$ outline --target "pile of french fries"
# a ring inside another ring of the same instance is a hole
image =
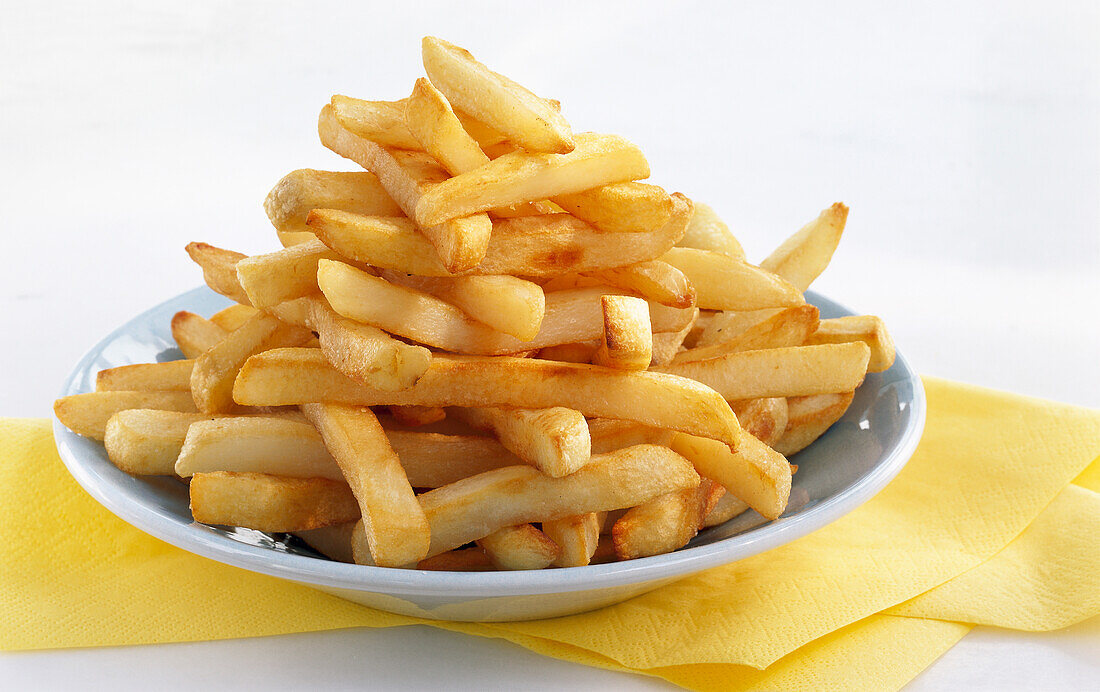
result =
[[[188,481],[192,513],[196,522],[294,534],[333,559],[393,568],[471,570],[569,567],[662,554],[683,547],[700,531],[751,509],[771,520],[787,508],[793,470],[786,457],[807,446],[842,416],[867,372],[890,368],[895,350],[880,319],[869,316],[823,319],[802,294],[827,265],[842,235],[848,208],[835,203],[756,265],[748,262],[737,239],[709,207],[642,181],[651,172],[641,150],[620,136],[573,132],[556,102],[539,97],[445,41],[430,37],[422,42],[425,71],[406,99],[390,103],[335,96],[321,111],[318,128],[322,145],[366,169],[358,172],[293,171],[277,183],[264,204],[284,249],[251,257],[197,242],[186,248],[210,288],[237,303],[207,319],[189,312],[176,313],[170,327],[185,360],[110,368],[99,373],[95,392],[60,398],[55,413],[70,430],[103,441],[111,462],[132,475],[175,475]]]

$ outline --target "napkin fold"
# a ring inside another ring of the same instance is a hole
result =
[[[121,522],[82,492],[58,460],[46,420],[0,420],[0,618],[0,649],[21,649],[205,640],[362,626],[384,627],[419,623],[508,640],[544,654],[588,664],[650,674],[696,689],[900,686],[937,658],[977,623],[1036,630],[1059,628],[1100,613],[1097,561],[1100,557],[1100,463],[1090,464],[1100,452],[1100,412],[927,378],[928,423],[917,453],[894,482],[872,500],[832,525],[772,551],[697,575],[615,606],[582,615],[525,623],[440,623],[379,612],[297,585],[212,562],[166,545]]]

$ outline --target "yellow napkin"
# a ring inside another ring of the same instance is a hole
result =
[[[920,448],[903,473],[875,499],[829,527],[771,552],[699,575],[597,613],[530,623],[426,623],[479,635],[504,638],[546,654],[590,664],[654,674],[694,688],[795,687],[831,679],[844,686],[898,687],[956,642],[970,627],[946,619],[1039,629],[1059,626],[1096,613],[1095,564],[1078,558],[1099,553],[1095,523],[1100,507],[1085,474],[1079,487],[1065,488],[1100,452],[1100,413],[929,379],[929,420]],[[81,492],[57,460],[45,421],[0,421],[0,616],[0,648],[17,649],[217,639],[358,626],[394,626],[422,621],[373,611],[305,588],[222,565],[176,550],[123,524]]]

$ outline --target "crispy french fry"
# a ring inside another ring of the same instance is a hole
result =
[[[722,487],[708,479],[703,479],[698,486],[658,496],[627,511],[613,526],[612,535],[615,552],[619,559],[632,559],[671,552],[684,546],[694,537],[702,526],[709,509],[716,503]]]
[[[446,411],[443,407],[409,405],[411,406],[388,406],[388,411],[395,421],[401,425],[411,427],[417,427],[439,422],[446,418]]]
[[[551,478],[528,466],[509,467],[481,474],[423,494],[418,498],[431,526],[432,541],[429,555],[438,554],[486,536],[504,527],[535,521],[548,521],[578,514],[616,509],[637,505],[663,493],[694,487],[699,483],[699,477],[685,460],[664,447],[642,445],[595,457],[590,463],[575,473],[561,478]]]
[[[324,439],[325,445],[343,473],[359,505],[369,550],[376,565],[395,567],[418,561],[426,556],[430,540],[428,524],[399,460],[376,417],[368,408],[325,404],[307,404],[302,410]]]
[[[834,344],[781,348],[733,353],[709,360],[672,364],[659,370],[700,382],[712,388],[728,400],[783,396],[803,396],[853,390],[861,383],[865,374],[870,350],[862,341],[845,344]]]
[[[256,473],[213,472],[197,474],[191,479],[190,488],[191,511],[196,522],[208,524],[237,526],[267,532],[287,532],[308,530],[355,521],[360,512],[354,497],[346,484],[322,478],[288,478]]]
[[[427,79],[421,78],[415,82],[412,94],[405,104],[405,118],[408,128],[427,153],[436,159],[452,175],[457,175],[474,169],[491,161],[464,128],[446,98]]]
[[[810,304],[796,307],[782,309],[730,339],[706,346],[686,350],[677,354],[674,359],[673,363],[685,363],[715,358],[736,352],[798,346],[804,344],[809,336],[818,329],[819,319],[819,310]]]
[[[709,317],[705,322],[704,328],[691,348],[703,348],[727,341],[733,340],[753,327],[769,319],[783,310],[782,307],[749,311],[734,311],[712,312],[708,313]]]
[[[392,199],[412,218],[419,202],[430,190],[449,179],[447,172],[426,153],[389,148],[375,142],[355,136],[343,128],[334,117],[331,107],[327,106],[321,112],[318,129],[322,143],[336,153],[357,163],[376,175]],[[487,214],[476,214],[442,220],[437,224],[423,225],[419,228],[431,243],[447,272],[461,272],[477,266],[485,256],[492,224]]]
[[[103,441],[108,420],[118,412],[130,409],[151,409],[192,413],[196,411],[195,405],[190,393],[186,391],[98,391],[90,393],[79,394],[62,397],[55,401],[53,409],[56,416],[61,423],[77,434]]]
[[[789,499],[791,484],[791,469],[785,458],[749,434],[743,434],[741,443],[736,451],[719,442],[680,433],[673,435],[671,448],[689,460],[700,474],[721,484],[729,492],[742,499],[763,516],[770,519],[778,518],[783,512]]]
[[[801,291],[805,291],[809,286],[826,268],[839,242],[844,229],[848,212],[848,208],[843,203],[838,203],[825,210],[815,219],[785,241],[760,264],[762,268],[784,278]]]
[[[356,522],[348,522],[304,531],[293,532],[295,536],[303,541],[316,551],[337,562],[354,563],[351,544],[351,538]]]
[[[318,240],[314,239],[275,252],[242,258],[237,264],[237,277],[251,304],[264,309],[317,292],[317,265],[321,259],[344,260]]]
[[[574,147],[572,132],[568,123],[551,104],[510,79],[491,70],[476,60],[468,51],[435,37],[424,37],[422,44],[422,56],[425,70],[432,84],[442,92],[450,103],[499,132],[510,141],[529,150],[559,153],[571,152]]]
[[[599,345],[598,341],[578,343],[564,344],[546,347],[539,351],[538,358],[545,360],[576,363],[590,364]]]
[[[196,314],[186,311],[180,311],[173,316],[170,327],[173,337],[186,359],[194,359],[211,348],[224,338],[229,332],[214,323]]]
[[[386,392],[352,381],[332,368],[316,349],[276,349],[252,356],[241,370],[234,388],[234,399],[240,404],[267,405],[293,405],[315,402],[367,405],[421,405],[434,406],[546,408],[560,406],[580,411],[584,416],[619,418],[721,440],[727,444],[737,445],[740,431],[733,412],[718,393],[690,380],[661,373],[617,371],[596,366],[511,357],[451,357],[436,354],[424,375],[412,388],[399,392]]]
[[[109,459],[121,470],[136,475],[175,475],[175,463],[184,442],[188,428],[192,423],[210,419],[206,414],[140,409],[121,410],[108,420],[105,427],[104,444]]]
[[[525,463],[492,438],[472,435],[459,435],[393,430],[387,430],[387,436],[392,447],[399,457],[410,483],[416,488],[437,488],[477,474],[500,468]]]
[[[620,267],[585,274],[599,284],[606,285],[634,292],[647,299],[670,307],[689,308],[695,306],[695,289],[681,271],[658,259]]]
[[[583,191],[599,186],[647,178],[649,174],[649,166],[641,152],[636,146],[619,136],[586,133],[575,136],[576,148],[566,154],[548,154],[529,151],[516,151],[499,157],[486,164],[433,186],[422,194],[416,204],[414,217],[420,225],[428,226],[497,208],[528,202],[534,202],[560,195]]]
[[[194,360],[180,360],[158,363],[147,363],[121,366],[99,371],[96,378],[96,391],[190,391],[190,376],[194,364]]]
[[[561,548],[541,531],[529,524],[521,524],[502,528],[478,540],[478,544],[498,569],[515,570],[543,569],[553,564],[561,554]]]
[[[874,316],[845,316],[845,317],[822,320],[816,331],[809,335],[805,344],[844,343],[861,340],[872,350],[868,366],[868,372],[881,372],[891,368],[895,358],[895,349],[893,341],[882,320]]]
[[[679,331],[669,332],[660,332],[653,334],[652,358],[650,368],[658,368],[666,366],[671,363],[679,352],[686,338],[692,333],[700,311],[696,308],[693,313],[694,318]]]
[[[842,417],[854,398],[854,391],[799,397],[788,398],[788,421],[784,433],[773,447],[786,456],[790,456],[807,447]]]
[[[678,194],[673,194],[674,210],[669,222],[652,233],[629,233],[605,234],[569,214],[552,214],[495,220],[485,258],[471,272],[479,274],[507,274],[537,278],[544,278],[570,272],[592,271],[652,260],[668,250],[682,235],[691,214],[690,201]],[[403,218],[362,216],[334,210],[314,210],[309,216],[308,225],[324,243],[345,257],[375,266],[423,276],[446,276],[450,273],[431,253],[431,244],[417,232],[414,222]]]
[[[575,567],[588,565],[599,543],[600,521],[597,513],[589,512],[560,519],[542,522],[542,532],[562,550],[553,564],[559,567]]]
[[[727,492],[720,497],[714,506],[706,516],[703,525],[705,527],[712,527],[723,523],[741,514],[749,508],[748,504],[739,498]]]
[[[320,436],[309,422],[285,417],[239,416],[219,418],[194,422],[188,430],[174,467],[175,474],[185,478],[200,473],[219,472],[249,472],[301,478],[319,477],[344,482],[344,474],[325,447]]]
[[[644,370],[649,367],[652,357],[653,340],[648,303],[641,299],[630,296],[603,295],[601,299],[603,318],[603,338],[593,357],[593,364],[624,370]]]
[[[635,182],[627,182],[607,185],[588,190],[554,197],[554,201],[568,212],[605,232],[644,232],[656,230],[668,222],[672,212],[672,201],[667,192],[658,186]]]
[[[766,308],[799,306],[805,303],[801,291],[778,276],[735,258],[712,251],[676,247],[666,252],[660,259],[682,271],[696,291],[696,305],[703,309],[732,310],[754,310]]]
[[[210,321],[222,328],[227,332],[235,330],[250,318],[257,314],[258,310],[250,306],[241,304],[234,304],[210,316]]]
[[[185,249],[193,261],[201,267],[206,284],[214,291],[242,304],[249,304],[249,299],[238,281],[236,271],[236,265],[240,260],[246,258],[243,254],[215,247],[206,243],[192,242],[187,245]]]
[[[388,332],[437,348],[458,352],[485,355],[512,354],[564,343],[571,343],[599,337],[604,329],[599,297],[614,290],[597,288],[557,292],[546,295],[539,333],[530,341],[523,341],[474,320],[452,304],[421,291],[394,284],[342,263],[322,259],[318,269],[318,283],[333,309],[346,318],[376,326]],[[652,316],[655,329],[664,331],[678,329],[692,316],[690,311],[653,305]]]
[[[777,441],[783,436],[787,426],[789,413],[786,398],[780,397],[770,397],[730,402],[743,430],[767,445],[774,448]]]
[[[233,407],[232,391],[233,383],[240,368],[250,355],[271,348],[296,346],[302,344],[311,336],[309,332],[296,327],[284,325],[276,318],[262,313],[251,318],[237,330],[229,333],[217,344],[196,359],[191,373],[190,388],[197,409],[205,413],[229,412]]]
[[[333,95],[330,104],[334,117],[341,126],[358,137],[370,140],[384,146],[415,150],[421,149],[421,145],[407,126],[404,115],[406,101],[369,101],[341,95]]]
[[[265,212],[275,228],[284,247],[313,239],[312,231],[306,226],[306,219],[310,211],[315,208],[336,209],[359,214],[388,216],[402,214],[401,209],[388,195],[375,176],[367,171],[345,172],[333,172],[308,169],[299,169],[284,176],[269,193],[264,202]]]
[[[513,336],[522,341],[534,339],[538,333],[545,313],[545,296],[542,288],[535,283],[511,276],[496,275],[488,276],[466,276],[450,278],[414,276],[386,269],[381,276],[391,283],[428,293],[456,306],[472,318],[498,331]]]
[[[717,252],[741,260],[745,260],[745,254],[740,243],[727,226],[710,206],[695,200],[695,213],[683,237],[679,242],[677,246]]]
[[[492,432],[504,447],[550,476],[559,477],[573,473],[589,461],[591,454],[591,441],[587,422],[581,412],[561,407],[542,409],[506,409],[489,407],[485,408],[456,408],[451,410],[457,417],[475,428]]]

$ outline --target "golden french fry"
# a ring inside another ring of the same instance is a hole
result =
[[[672,200],[666,191],[658,186],[637,182],[626,182],[607,185],[575,193],[555,196],[554,201],[566,211],[605,232],[646,232],[656,230],[668,222],[672,212]]]
[[[284,176],[271,190],[264,201],[265,212],[275,228],[284,247],[313,239],[312,231],[305,225],[309,211],[316,208],[336,209],[359,214],[388,216],[402,214],[401,209],[388,195],[375,176],[368,171],[342,172],[333,172],[308,169],[299,169]]]
[[[344,260],[318,240],[314,239],[275,252],[242,258],[237,264],[237,275],[239,283],[246,293],[251,304],[256,307],[264,309],[317,292],[317,268],[319,260]]]
[[[122,366],[98,371],[96,379],[96,391],[190,391],[190,377],[195,360],[179,360],[160,363],[146,363]]]
[[[618,371],[596,366],[546,361],[531,358],[434,356],[428,370],[412,388],[399,392],[386,392],[353,381],[332,368],[317,349],[276,349],[252,356],[241,370],[234,388],[234,399],[240,404],[269,405],[294,405],[314,402],[368,405],[422,405],[433,406],[547,408],[559,406],[580,411],[584,416],[619,418],[721,440],[727,444],[737,445],[740,431],[732,410],[720,395],[697,382],[663,373]]]
[[[442,407],[410,405],[412,406],[388,406],[389,413],[398,424],[410,427],[417,427],[439,422],[446,418],[446,410]]]
[[[637,505],[663,493],[694,487],[699,483],[699,476],[684,459],[665,447],[643,445],[596,457],[578,472],[559,478],[551,478],[528,466],[509,467],[487,472],[423,494],[418,498],[431,526],[432,541],[429,555],[435,555],[484,537],[502,528],[535,521],[548,521],[578,514],[616,509]]]
[[[329,104],[336,121],[355,136],[370,140],[384,146],[415,150],[421,149],[420,143],[408,128],[404,116],[406,101],[369,101],[341,95],[333,95]]]
[[[695,208],[695,213],[683,237],[677,245],[681,247],[692,248],[720,253],[744,261],[745,255],[740,243],[727,226],[710,206],[694,200]]]
[[[295,346],[302,344],[311,336],[308,331],[283,324],[274,317],[261,313],[251,318],[235,331],[229,333],[217,344],[196,359],[191,373],[190,388],[197,409],[205,413],[229,412],[233,407],[232,388],[238,371],[250,355],[271,348]]]
[[[671,363],[679,352],[685,340],[693,331],[700,311],[696,308],[693,313],[693,319],[680,330],[672,332],[658,332],[653,335],[652,358],[650,368],[658,368],[666,366]]]
[[[455,352],[485,355],[512,354],[564,343],[570,343],[599,337],[604,329],[599,297],[613,290],[596,288],[551,293],[545,296],[544,313],[538,334],[530,341],[523,341],[473,320],[454,305],[421,291],[393,284],[343,263],[321,260],[318,270],[318,283],[333,309],[346,318],[376,326],[390,333],[430,346]],[[690,311],[653,305],[652,316],[655,329],[664,331],[678,329],[692,316]]]
[[[849,209],[842,203],[838,203],[825,210],[815,219],[785,241],[760,264],[761,268],[783,277],[801,291],[805,291],[809,286],[826,268],[841,238]]]
[[[778,276],[735,258],[720,253],[697,249],[676,247],[663,254],[660,259],[682,271],[696,291],[696,305],[703,309],[730,310],[754,310],[766,308],[799,306],[805,303],[801,291]]]
[[[739,515],[749,509],[749,505],[739,498],[727,492],[720,497],[714,506],[706,516],[703,525],[705,527],[712,527],[723,523]]]
[[[663,305],[679,308],[689,308],[695,305],[695,289],[681,271],[658,259],[585,274],[598,284],[606,285],[637,293],[642,297]]]
[[[190,498],[193,517],[199,523],[236,526],[267,532],[287,532],[308,530],[355,521],[360,513],[354,497],[346,484],[323,478],[288,478],[256,473],[213,472],[197,474],[190,481]]]
[[[307,404],[301,409],[324,439],[325,446],[336,461],[359,505],[369,550],[376,565],[395,567],[418,561],[426,556],[429,545],[429,526],[399,460],[376,417],[368,408],[325,404]]]
[[[633,421],[599,418],[595,418],[589,421],[589,428],[592,441],[592,454],[603,454],[629,447],[642,444],[651,444],[668,446],[672,433],[667,430],[638,423]]]
[[[173,337],[186,359],[194,359],[211,348],[224,338],[229,332],[216,324],[196,314],[186,311],[180,311],[173,316],[170,327]]]
[[[644,300],[630,296],[605,295],[600,298],[603,315],[603,338],[593,357],[594,364],[621,370],[644,370],[649,367],[652,357],[653,338],[648,303]]]
[[[504,447],[526,462],[535,466],[549,476],[558,477],[573,473],[589,461],[591,454],[591,442],[587,421],[579,411],[560,407],[541,409],[506,409],[489,407],[485,408],[453,408],[454,415],[475,428],[492,432]]]
[[[554,563],[562,553],[561,548],[541,531],[529,524],[521,524],[502,528],[478,540],[478,544],[498,569],[516,570],[544,569]]]
[[[831,344],[781,348],[740,352],[702,361],[670,364],[659,371],[695,380],[712,388],[728,400],[784,396],[801,396],[853,390],[864,380],[870,350],[862,341],[843,344]]]
[[[240,260],[246,258],[243,254],[215,247],[206,243],[192,242],[187,245],[185,249],[193,261],[201,267],[206,284],[216,292],[242,304],[249,304],[249,299],[238,281],[236,271],[236,265]]]
[[[805,344],[844,343],[854,341],[862,341],[872,350],[868,366],[868,372],[881,372],[891,368],[895,358],[895,349],[893,341],[882,320],[874,316],[845,316],[845,317],[822,320],[816,331],[809,335]]]
[[[523,341],[534,339],[538,333],[545,313],[545,298],[543,289],[537,284],[516,277],[500,275],[480,276],[466,276],[450,278],[414,276],[386,269],[381,276],[391,283],[425,292],[452,304],[474,319],[498,331],[515,337]]]
[[[507,450],[496,439],[474,435],[460,435],[406,431],[388,429],[386,433],[391,446],[398,455],[411,485],[418,488],[438,488],[468,477],[499,468],[525,463]]]
[[[495,220],[485,258],[471,272],[479,274],[494,274],[544,278],[570,272],[594,271],[652,260],[668,250],[682,235],[691,214],[690,201],[678,194],[673,194],[674,210],[669,222],[655,232],[605,234],[569,214],[551,214]],[[403,218],[362,216],[334,210],[314,210],[309,216],[308,225],[326,245],[345,257],[370,265],[423,276],[448,276],[449,272],[432,252],[430,243],[418,233],[414,222]]]
[[[743,434],[741,443],[735,451],[719,442],[681,433],[673,435],[671,448],[689,460],[700,474],[721,484],[729,492],[742,499],[767,519],[777,519],[785,509],[789,498],[791,485],[791,469],[785,458],[749,434]]]
[[[55,401],[53,408],[55,415],[62,424],[77,434],[103,441],[108,420],[118,412],[130,409],[151,409],[194,413],[197,409],[189,391],[98,391],[61,397]]]
[[[542,532],[560,548],[560,554],[553,564],[559,567],[575,567],[588,565],[599,543],[600,527],[600,513],[606,518],[606,513],[587,512],[588,513],[542,522]]]
[[[528,202],[535,202],[560,195],[583,191],[599,186],[647,178],[649,174],[649,166],[641,152],[636,146],[620,136],[586,133],[575,136],[576,148],[568,154],[548,154],[529,151],[514,151],[477,168],[443,181],[423,192],[415,206],[415,214],[410,214],[420,225],[427,226],[497,208]]]
[[[784,433],[773,447],[786,456],[790,456],[807,447],[842,417],[854,398],[854,391],[788,398],[788,421]]]
[[[423,38],[422,55],[425,70],[432,84],[443,93],[451,104],[491,127],[513,143],[528,150],[561,153],[571,152],[574,147],[572,132],[568,123],[551,104],[510,79],[491,70],[476,60],[468,51],[440,39],[431,36]]]
[[[702,348],[733,340],[753,327],[766,321],[783,310],[782,307],[749,311],[735,311],[709,312],[702,331],[691,348]]]
[[[674,359],[673,363],[685,363],[715,358],[736,352],[798,346],[804,344],[809,336],[818,329],[819,319],[819,310],[810,304],[796,307],[782,309],[730,339],[706,346],[686,350],[677,354]]]
[[[415,82],[412,94],[405,104],[405,118],[408,128],[427,153],[433,157],[452,175],[457,175],[474,169],[491,161],[464,128],[445,97],[427,79],[421,78]]]
[[[731,402],[732,407],[743,430],[767,445],[774,448],[777,441],[783,436],[787,426],[789,414],[786,397],[769,397]]]
[[[698,533],[709,510],[717,501],[721,486],[708,479],[703,479],[698,486],[658,496],[629,510],[613,524],[612,535],[615,552],[619,559],[632,559],[671,552],[684,546]]]
[[[309,422],[292,418],[257,416],[235,416],[194,422],[188,430],[174,467],[175,474],[185,478],[199,473],[220,472],[261,473],[287,477],[307,478],[318,477],[344,482],[344,477],[340,468],[323,444],[320,436]]]
[[[425,193],[449,177],[447,173],[434,159],[424,152],[393,149],[356,136],[344,129],[336,120],[330,107],[326,106],[321,112],[318,129],[322,142],[329,149],[357,163],[376,175],[392,199],[412,218],[419,200]],[[473,214],[430,225],[420,227],[420,231],[427,237],[448,272],[461,272],[477,266],[484,256],[492,227],[489,217],[484,214]]]
[[[241,304],[234,304],[210,316],[210,321],[222,328],[227,332],[235,330],[239,327],[246,321],[257,314],[258,310],[250,306]]]
[[[210,419],[206,414],[140,409],[122,410],[110,417],[105,426],[104,445],[109,458],[119,469],[134,475],[175,475],[175,463],[184,442],[188,428],[192,423]]]

